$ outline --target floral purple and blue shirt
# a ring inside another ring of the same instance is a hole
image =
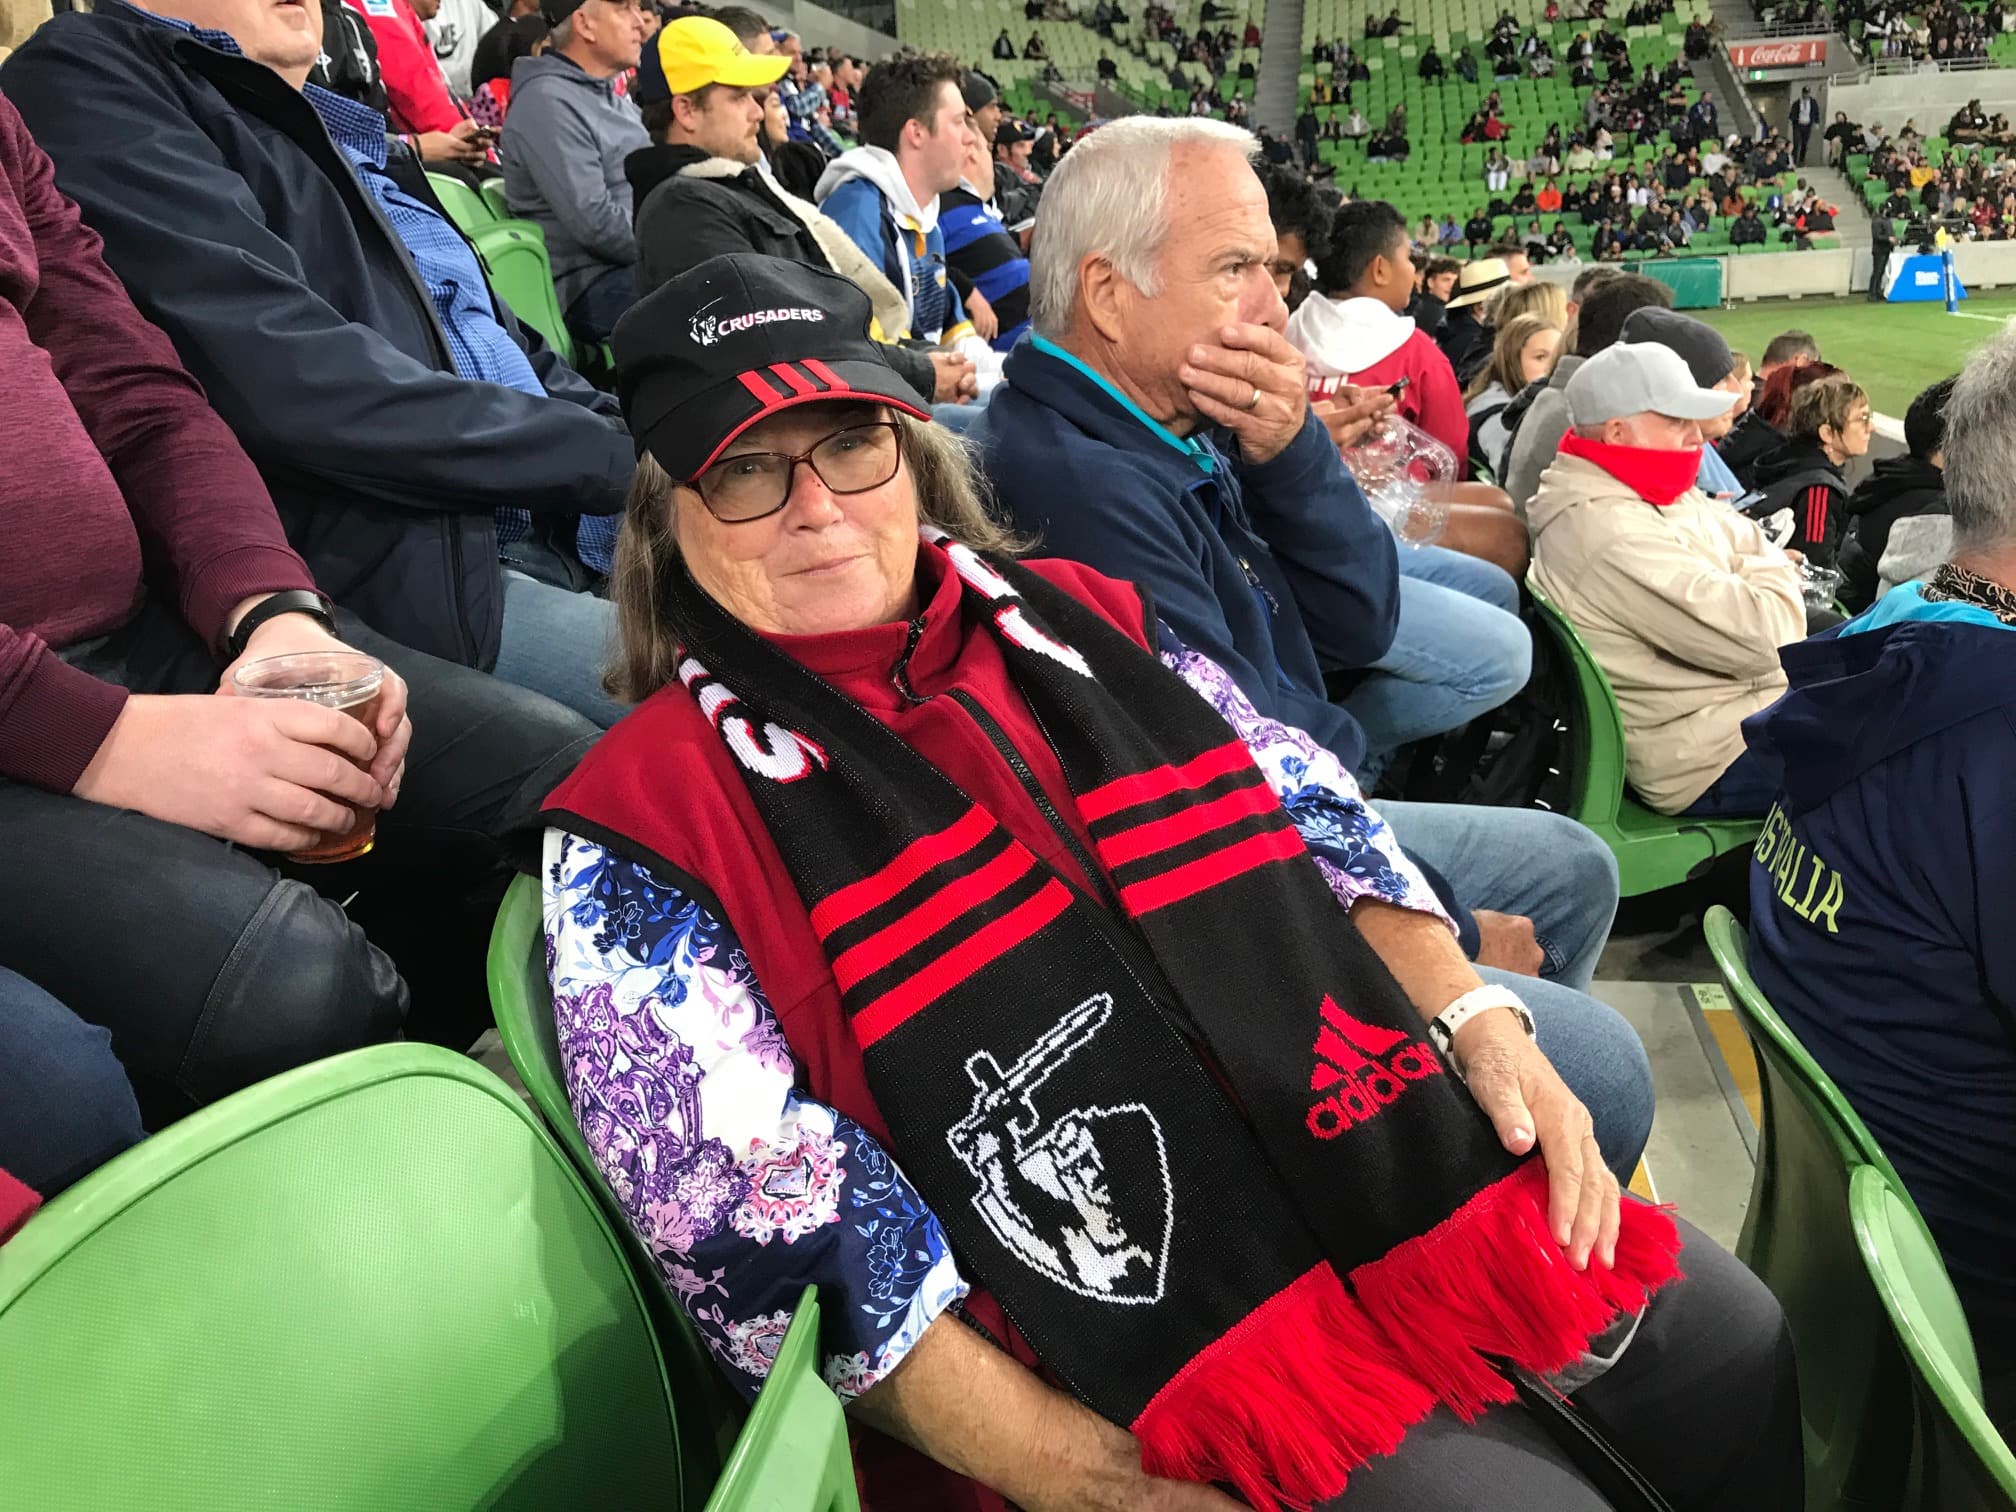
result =
[[[558,1034],[569,1100],[602,1174],[706,1344],[740,1392],[752,1397],[766,1376],[806,1283],[822,1290],[822,1375],[844,1402],[866,1391],[899,1363],[930,1323],[969,1293],[941,1225],[886,1151],[850,1118],[805,1096],[796,1085],[797,1065],[730,923],[638,863],[556,829],[545,834],[543,917]],[[1162,660],[1220,712],[1250,749],[1344,908],[1368,896],[1448,920],[1434,894],[1338,760],[1306,734],[1261,716],[1220,666],[1178,644],[1164,627]]]

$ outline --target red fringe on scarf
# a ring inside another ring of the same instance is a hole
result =
[[[1442,1401],[1467,1421],[1515,1395],[1491,1356],[1542,1374],[1566,1367],[1619,1313],[1642,1311],[1651,1293],[1678,1276],[1679,1233],[1666,1211],[1627,1201],[1623,1206],[1615,1267],[1574,1271],[1547,1229],[1547,1171],[1537,1158],[1478,1194],[1437,1227],[1352,1272],[1349,1292],[1327,1264],[1310,1270],[1193,1358],[1149,1403],[1132,1425],[1149,1475],[1232,1486],[1258,1512],[1305,1508],[1343,1493],[1351,1470],[1398,1448],[1408,1428]]]

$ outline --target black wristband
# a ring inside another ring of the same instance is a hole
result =
[[[252,635],[261,625],[282,614],[303,613],[316,620],[333,637],[336,633],[332,602],[318,591],[295,589],[274,592],[247,612],[227,637],[226,650],[231,661],[242,656]]]

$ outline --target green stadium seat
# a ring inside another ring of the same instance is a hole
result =
[[[483,261],[493,290],[521,322],[539,332],[549,346],[570,366],[575,364],[575,348],[558,301],[543,235],[535,223],[508,219],[483,228],[470,236]]]
[[[1743,819],[1702,819],[1658,814],[1630,794],[1625,781],[1624,733],[1613,690],[1572,623],[1528,581],[1528,587],[1541,619],[1575,668],[1583,712],[1573,731],[1575,787],[1565,811],[1597,833],[1613,851],[1618,863],[1622,896],[1628,897],[1656,891],[1704,873],[1721,854],[1751,846],[1760,827],[1758,821]]]
[[[679,1508],[684,1440],[642,1292],[615,1231],[573,1168],[513,1091],[469,1059],[436,1047],[403,1043],[357,1051],[284,1073],[174,1123],[55,1199],[0,1254],[0,1449],[8,1504],[41,1512],[316,1512],[351,1507],[390,1512],[583,1506]]]
[[[1756,1059],[1763,1111],[1750,1203],[1736,1252],[1780,1300],[1793,1333],[1798,1359],[1806,1450],[1808,1508],[1886,1508],[1898,1506],[1911,1437],[1908,1373],[1880,1301],[1856,1253],[1849,1208],[1849,1181],[1859,1168],[1874,1168],[1894,1179],[1889,1163],[1847,1101],[1759,991],[1748,968],[1745,933],[1729,911],[1717,905],[1704,916],[1704,934]]]
[[[498,218],[482,194],[458,178],[429,171],[426,175],[430,186],[451,220],[467,236],[473,237],[479,230],[495,223]]]
[[[1853,1172],[1848,1203],[1860,1253],[1910,1368],[1914,1439],[1901,1512],[2012,1512],[2016,1507],[2016,1458],[1983,1409],[1974,1349],[1960,1301],[1910,1200],[1882,1169],[1870,1164]]]

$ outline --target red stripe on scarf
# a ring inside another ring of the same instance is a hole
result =
[[[1072,894],[1063,883],[1052,877],[1036,894],[952,947],[949,951],[851,1017],[850,1023],[858,1043],[864,1051],[924,1007],[1048,925],[1069,906]]]
[[[1208,751],[1181,766],[1163,766],[1114,781],[1080,796],[1077,801],[1080,814],[1089,824],[1136,805],[1157,799],[1180,790],[1198,788],[1227,773],[1251,763],[1251,755],[1243,744],[1236,741]]]
[[[811,923],[822,939],[885,903],[932,868],[969,851],[994,829],[994,820],[976,804],[950,827],[914,841],[878,872],[831,893],[810,910]]]
[[[1239,789],[1217,799],[1141,825],[1096,843],[1100,858],[1110,870],[1127,863],[1173,847],[1256,814],[1279,808],[1273,791],[1261,780],[1253,785]]]
[[[1003,853],[975,871],[950,882],[908,912],[833,959],[832,970],[843,992],[885,967],[959,917],[995,897],[1034,868],[1036,858],[1019,844],[1011,844]]]
[[[1256,867],[1302,853],[1304,848],[1298,832],[1284,820],[1283,828],[1250,837],[1161,874],[1123,888],[1119,896],[1131,915],[1138,917],[1181,900]]]

